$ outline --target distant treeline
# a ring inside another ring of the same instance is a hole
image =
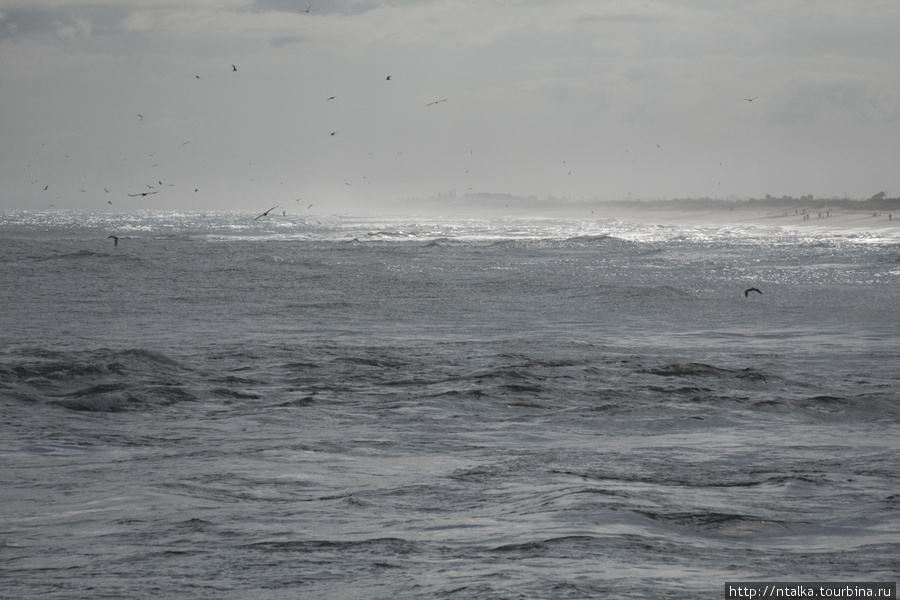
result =
[[[505,193],[469,193],[458,195],[453,191],[426,199],[411,199],[407,201],[421,207],[423,203],[444,209],[461,208],[477,208],[490,211],[529,210],[551,211],[595,207],[618,207],[630,209],[642,209],[733,210],[737,208],[763,208],[789,210],[839,209],[857,211],[900,211],[900,197],[889,198],[885,192],[880,192],[867,199],[829,198],[816,198],[811,195],[798,197],[786,196],[776,197],[768,195],[762,198],[735,199],[694,198],[611,200],[558,198],[554,197],[521,196]]]
[[[889,198],[883,191],[867,199],[862,199],[815,198],[811,195],[798,197],[787,196],[775,197],[767,195],[763,198],[752,198],[744,200],[721,200],[708,198],[643,201],[620,202],[619,204],[636,202],[650,206],[662,206],[675,204],[681,207],[704,209],[729,208],[742,206],[793,209],[799,208],[806,209],[835,208],[849,210],[871,210],[875,211],[900,210],[900,198]]]

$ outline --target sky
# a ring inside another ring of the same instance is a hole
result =
[[[377,209],[397,200],[451,194],[500,193],[563,199],[743,198],[770,195],[867,198],[880,191],[900,196],[900,2],[889,0],[197,0],[0,0],[0,208],[263,210],[277,204],[287,211]]]

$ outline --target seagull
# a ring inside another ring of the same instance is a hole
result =
[[[152,191],[150,192],[142,192],[134,194],[129,194],[127,195],[131,197],[144,196],[152,195],[158,193],[158,191]]]
[[[391,80],[391,76],[389,74],[386,78],[386,81],[390,81]]]
[[[143,115],[139,114],[136,116],[138,116],[140,121],[143,121]]]
[[[745,297],[748,297],[750,292],[756,292],[760,294],[762,294],[762,292],[758,289],[754,287],[752,287],[745,290],[744,289],[744,293]]]
[[[314,204],[312,203],[308,205],[307,209],[309,210]]]
[[[334,136],[339,132],[335,131],[332,131],[334,132],[330,132],[331,137],[332,136]]]
[[[331,96],[327,98],[326,101],[334,100],[337,97],[335,96]]]
[[[439,100],[428,103],[425,105],[428,106],[433,105],[442,102],[444,102],[448,99],[441,99],[443,100]]]
[[[751,102],[757,99],[760,96],[755,96],[757,97],[746,99],[745,99],[746,101]]]
[[[48,191],[49,184],[48,184],[42,189],[46,191],[47,189]]]
[[[119,239],[118,237],[114,235],[110,235],[107,239],[113,239],[114,241],[114,247],[117,247],[118,239]]]
[[[312,4],[309,8],[304,11],[298,11],[301,13],[309,13],[312,7]]]
[[[236,72],[237,70],[236,66],[233,64],[232,63],[233,72]]]
[[[266,216],[274,209],[279,207],[279,205],[275,205],[277,206],[274,206],[255,218],[254,221]]]

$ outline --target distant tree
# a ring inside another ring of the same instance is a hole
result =
[[[883,200],[886,196],[886,192],[882,191],[870,197],[870,200],[874,201],[878,201]]]

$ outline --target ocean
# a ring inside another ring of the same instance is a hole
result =
[[[897,581],[900,545],[900,229],[829,226],[823,220],[768,223],[587,217],[446,217],[270,215],[254,222],[255,213],[12,211],[0,215],[0,598],[248,599],[428,599],[722,598],[727,581]]]

